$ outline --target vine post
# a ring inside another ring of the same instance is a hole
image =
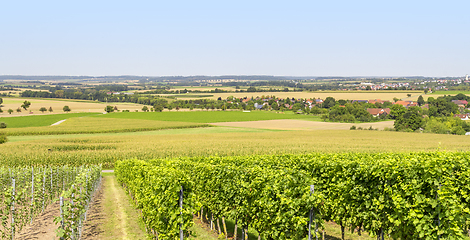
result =
[[[12,201],[11,216],[12,214],[11,221],[11,238],[12,240],[14,239],[15,231],[15,191],[15,180],[16,179],[12,178]]]
[[[180,214],[181,218],[180,229],[180,240],[184,240],[183,227],[183,223],[184,221],[182,212],[183,208],[183,188],[181,185],[181,190],[179,192],[179,198]]]
[[[318,240],[318,234],[317,236],[318,228],[316,220],[316,217],[314,211],[314,207],[312,206],[310,210],[309,217],[308,237],[308,240],[312,240],[312,235],[311,231],[312,223],[312,219],[315,224],[315,236],[316,240]],[[310,185],[310,195],[313,195],[314,193],[314,185]]]
[[[30,209],[31,213],[30,224],[32,224],[33,218],[33,212],[34,196],[34,167],[32,167],[32,176],[31,180],[32,184],[31,191],[31,211]]]

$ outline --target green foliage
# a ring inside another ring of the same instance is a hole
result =
[[[66,190],[73,185],[80,186],[79,175],[84,173],[91,176],[92,171],[89,169],[99,169],[98,175],[101,171],[101,168],[97,166],[88,168],[84,167],[75,168],[63,165],[56,167],[14,167],[10,168],[0,167],[0,196],[3,201],[0,205],[1,218],[0,235],[0,239],[12,239],[11,234],[20,232],[32,219],[41,214],[46,207],[56,201],[56,197],[64,190]],[[74,199],[75,201],[75,206],[73,210],[85,208],[88,204],[75,200],[79,197],[84,195],[84,191]],[[68,208],[64,212],[64,216],[71,212]],[[12,218],[16,219],[13,224],[8,220]],[[15,179],[15,188],[13,188],[13,179]],[[16,206],[14,212],[12,206]],[[83,217],[83,214],[75,216]],[[79,221],[75,221],[77,227]],[[89,184],[94,183],[89,180]],[[56,216],[56,219],[61,217]]]
[[[70,112],[71,111],[70,107],[66,105],[66,106],[63,107],[63,111],[66,112]]]
[[[322,104],[322,107],[325,108],[330,108],[334,106],[335,106],[335,102],[336,102],[334,98],[332,97],[327,97]]]
[[[0,128],[6,128],[7,126],[8,125],[4,122],[0,122]]]
[[[48,110],[44,107],[42,107],[38,110],[41,111],[43,113],[47,111]]]
[[[143,106],[142,111],[144,112],[148,112],[149,110],[147,106]]]
[[[410,107],[400,116],[395,119],[394,126],[397,131],[415,131],[423,127],[425,122],[422,115],[422,109],[419,107]]]
[[[8,113],[10,114],[14,112],[12,109],[8,109]]]
[[[23,108],[26,112],[27,108],[29,108],[31,104],[31,102],[30,102],[26,100],[25,100],[21,106],[21,108]]]
[[[8,138],[7,140],[7,136],[6,133],[2,132],[0,132],[0,144],[2,144],[6,142],[7,142]]]
[[[108,113],[114,112],[114,108],[112,106],[108,105],[107,105],[104,110]]]
[[[324,221],[333,221],[352,230],[360,228],[372,235],[377,235],[382,231],[394,239],[433,239],[438,235],[443,239],[463,239],[464,228],[470,219],[470,155],[466,152],[457,153],[434,152],[430,153],[404,153],[368,154],[364,153],[285,155],[229,157],[202,157],[143,161],[139,160],[117,162],[116,173],[117,177],[128,189],[142,211],[147,227],[156,231],[167,239],[176,238],[179,223],[183,223],[184,229],[191,224],[192,215],[203,207],[204,211],[213,213],[215,218],[226,217],[238,220],[239,225],[254,228],[265,239],[303,239],[307,233],[308,212],[312,206],[320,225]],[[186,190],[182,219],[178,205],[178,192],[181,186]],[[315,184],[314,194],[310,195],[310,184]],[[437,218],[441,224],[436,224]]]
[[[423,106],[425,103],[425,101],[423,97],[421,96],[423,95],[420,95],[417,100],[417,102],[419,106]]]
[[[47,110],[51,113],[53,112],[53,111],[52,107],[51,107]]]

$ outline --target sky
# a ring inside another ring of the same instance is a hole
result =
[[[393,1],[341,1],[337,0],[283,1],[246,1],[242,0],[194,1],[86,1],[14,1],[0,0],[0,75],[89,75],[93,76],[116,75],[159,76],[224,75],[327,76],[463,76],[470,73],[470,1],[397,0]]]

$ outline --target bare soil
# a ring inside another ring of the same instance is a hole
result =
[[[100,235],[104,233],[104,231],[101,227],[101,223],[105,220],[105,214],[103,210],[103,205],[104,193],[103,195],[104,190],[105,184],[104,185],[105,178],[102,178],[101,186],[95,194],[94,198],[88,211],[87,216],[86,222],[84,223],[82,235],[82,239],[101,239]]]
[[[56,235],[56,230],[59,226],[54,223],[54,218],[60,215],[60,206],[58,201],[53,203],[52,203],[45,209],[43,213],[36,217],[33,221],[33,223],[26,226],[15,236],[15,239],[49,239],[47,240],[56,239],[60,239]]]

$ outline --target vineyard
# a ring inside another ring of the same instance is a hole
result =
[[[0,230],[0,239],[14,239],[16,233],[20,232],[22,228],[32,222],[34,218],[42,213],[48,205],[60,200],[60,209],[61,215],[56,218],[58,225],[57,234],[66,239],[78,239],[80,234],[83,221],[86,220],[86,214],[89,204],[94,192],[99,185],[101,176],[101,166],[77,167],[62,166],[58,167],[30,167],[0,168],[0,186],[2,190],[0,193],[0,198],[2,202],[0,209],[2,216]]]
[[[188,228],[192,223],[192,214],[197,214],[215,224],[227,237],[224,220],[221,229],[219,219],[231,219],[246,232],[247,228],[255,229],[262,239],[303,239],[307,237],[310,217],[314,216],[313,221],[318,227],[318,233],[312,226],[313,236],[321,234],[324,221],[334,221],[343,229],[347,228],[358,233],[365,232],[381,238],[388,236],[394,239],[463,239],[468,231],[470,220],[470,155],[466,153],[431,152],[427,153],[386,153],[381,154],[359,153],[330,154],[275,155],[236,157],[202,157],[144,161],[140,160],[117,161],[115,170],[118,179],[126,188],[139,207],[148,232],[159,239],[178,239],[180,235],[189,236]]]

